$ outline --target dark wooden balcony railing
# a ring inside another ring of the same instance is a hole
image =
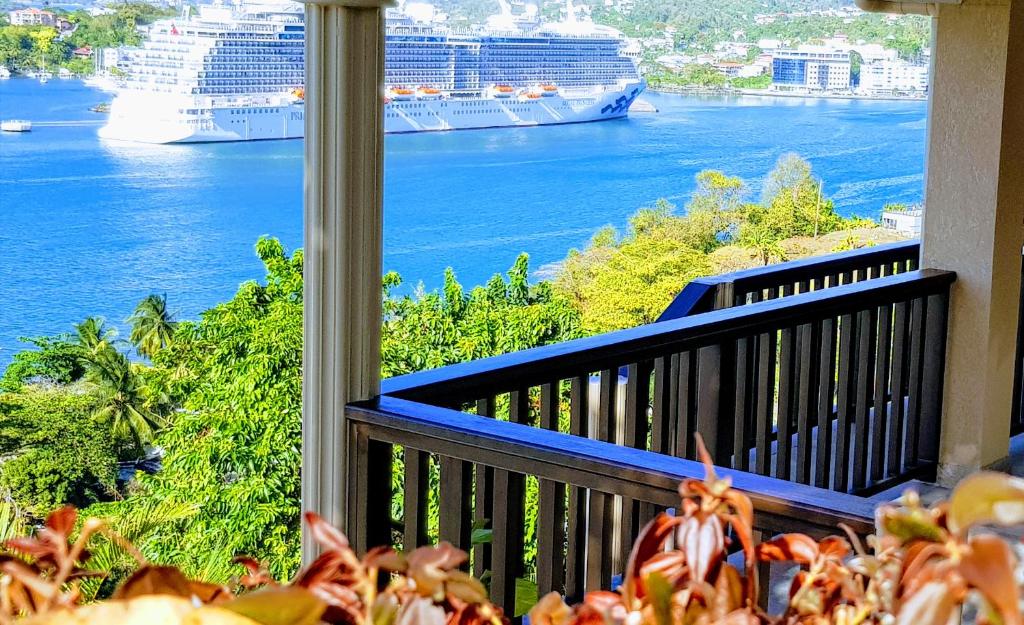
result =
[[[921,245],[916,239],[809,258],[696,279],[687,284],[660,317],[659,322],[733,306],[746,304],[779,297],[823,289],[906,272],[917,268]]]
[[[679,505],[678,484],[684,479],[704,477],[700,463],[548,430],[385,396],[349,407],[351,463],[349,532],[358,550],[382,544],[424,544],[428,542],[427,510],[433,500],[439,512],[438,538],[472,551],[474,573],[481,575],[488,571],[491,599],[510,610],[515,600],[515,581],[533,575],[541,595],[554,590],[576,598],[586,591],[610,587],[613,575],[622,571],[638,529],[659,512]],[[867,499],[725,469],[735,487],[750,494],[755,510],[755,530],[767,536],[799,530],[817,536],[835,534],[840,522],[865,535],[873,528],[873,504]],[[527,480],[537,480],[536,494],[536,557],[524,559]],[[397,465],[394,446],[400,446],[404,470],[399,472],[404,511],[396,526],[392,510],[393,471]],[[485,518],[492,532],[491,542],[471,548],[471,528]],[[439,466],[439,478],[433,485],[428,478],[430,464]],[[553,402],[542,413],[550,419]]]
[[[500,404],[508,420],[531,423],[530,396],[568,394],[569,433],[694,460],[693,432],[701,432],[718,465],[839,491],[860,493],[933,470],[937,452],[948,291],[954,275],[926,269],[737,307],[389,379],[384,384],[384,394],[434,405],[464,409],[492,417]]]
[[[351,444],[350,530],[359,546],[393,543],[411,546],[442,538],[469,549],[474,526],[490,528],[491,542],[472,546],[474,573],[489,571],[492,597],[511,609],[517,578],[534,575],[541,592],[553,588],[571,595],[610,584],[643,520],[676,503],[676,482],[703,474],[695,460],[694,432],[702,434],[715,460],[754,501],[760,532],[832,532],[839,520],[867,533],[871,525],[871,504],[862,496],[916,476],[930,477],[936,468],[949,290],[955,274],[936,270],[884,271],[879,264],[879,278],[829,286],[833,269],[826,269],[823,288],[630,329],[384,380],[381,398],[349,407]],[[540,555],[523,557],[529,547]],[[524,522],[536,510],[536,523]]]

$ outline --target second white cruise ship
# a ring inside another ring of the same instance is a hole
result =
[[[621,53],[624,38],[616,31],[577,17],[569,0],[567,20],[553,24],[540,24],[531,4],[523,15],[513,17],[508,5],[484,27],[463,31],[452,29],[433,18],[429,5],[416,5],[410,10],[388,10],[386,28],[384,119],[385,132],[393,133],[585,122],[624,117],[644,86],[633,61]],[[131,52],[131,68],[112,103],[108,123],[98,131],[103,138],[151,143],[177,143],[302,138],[304,129],[304,31],[301,5],[270,6],[250,4],[200,6],[199,14],[153,23],[144,46]]]

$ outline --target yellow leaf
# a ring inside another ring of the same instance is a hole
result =
[[[165,595],[147,595],[125,600],[114,600],[79,607],[72,610],[59,610],[25,620],[22,625],[94,625],[98,624],[115,625],[182,625],[184,616],[196,610],[191,601],[180,597]],[[253,625],[249,623],[237,625]]]
[[[304,588],[288,586],[266,588],[237,598],[231,601],[220,604],[215,608],[209,607],[202,610],[226,610],[244,616],[261,625],[317,625],[326,607],[322,601]],[[223,621],[226,625],[231,621]]]
[[[1002,473],[982,471],[969,476],[959,483],[950,497],[947,521],[950,530],[955,533],[965,532],[971,525],[992,523],[1006,526],[1024,524],[1024,479],[1013,477]]]

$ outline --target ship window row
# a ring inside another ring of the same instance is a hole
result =
[[[230,109],[230,115],[262,114],[273,113],[279,113],[281,112],[280,108],[253,108],[251,109]]]
[[[203,78],[237,78],[253,76],[258,77],[266,76],[283,77],[303,77],[304,73],[301,69],[297,70],[273,69],[269,69],[264,71],[243,72],[237,71],[214,71],[198,72],[196,77]]]
[[[279,54],[277,55],[227,55],[205,56],[203,62],[219,64],[230,63],[251,63],[255,62],[266,63],[281,62],[304,63],[304,56],[296,54]]]
[[[242,94],[263,93],[278,94],[282,92],[281,88],[277,87],[248,87],[244,88],[232,87],[205,87],[201,88],[193,88],[192,93],[198,95],[229,95]]]
[[[301,77],[290,79],[264,79],[254,80],[236,79],[230,80],[208,79],[202,79],[197,81],[198,86],[244,86],[267,85],[292,86],[292,85],[301,84]]]
[[[255,64],[240,64],[216,63],[205,66],[205,70],[212,73],[219,72],[224,73],[251,70],[263,72],[264,71],[281,71],[286,70],[303,71],[305,66],[301,63],[277,63]]]
[[[264,46],[275,47],[296,47],[303,41],[299,39],[277,40],[279,39],[267,39],[265,38],[259,41],[249,41],[219,40],[216,42],[217,46],[226,48],[233,47],[260,47]]]

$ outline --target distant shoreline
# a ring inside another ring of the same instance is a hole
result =
[[[727,89],[671,87],[648,87],[649,91],[657,93],[681,95],[708,95],[731,96],[776,97],[812,99],[853,100],[884,101],[926,102],[928,97],[890,96],[874,96],[850,94],[823,94],[784,92],[777,92],[765,90],[745,89]]]

